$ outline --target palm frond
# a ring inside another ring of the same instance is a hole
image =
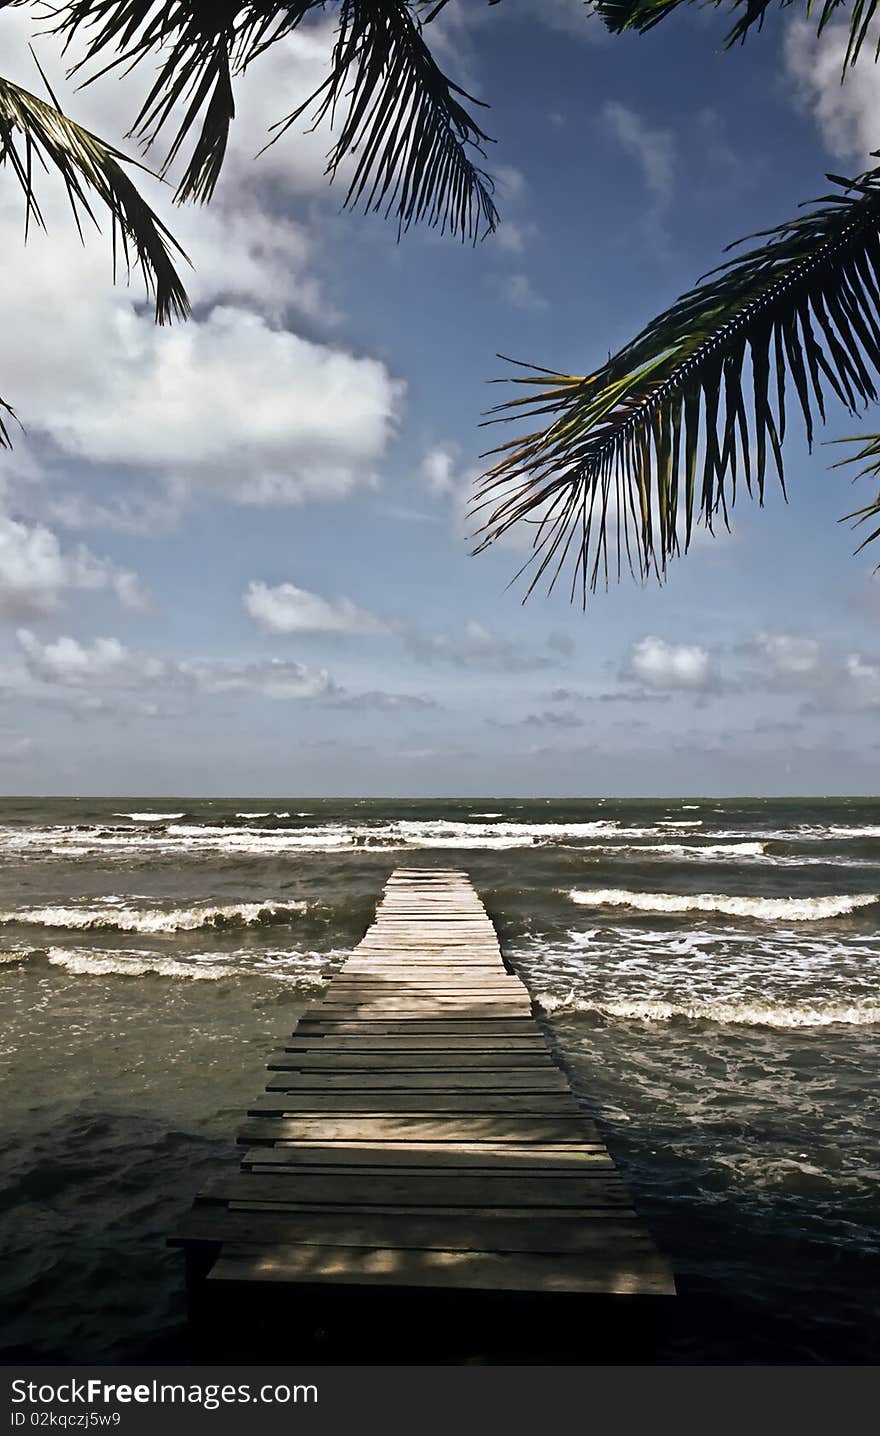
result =
[[[308,98],[274,127],[273,143],[314,106],[313,124],[346,110],[328,159],[327,174],[332,181],[347,156],[356,161],[344,204],[396,214],[400,233],[419,220],[474,240],[497,223],[490,178],[471,159],[488,139],[462,103],[480,104],[442,73],[423,39],[423,28],[443,6],[421,21],[411,0],[338,0],[339,21],[328,77]],[[86,54],[74,71],[112,51],[115,55],[85,83],[119,65],[129,70],[157,49],[162,57],[157,77],[129,132],[149,149],[182,102],[185,109],[162,167],[164,173],[198,124],[197,139],[175,198],[209,200],[220,174],[234,112],[233,79],[275,43],[291,34],[314,12],[325,9],[325,0],[213,0],[169,0],[157,6],[152,0],[67,0],[52,6],[53,29],[64,36],[67,47],[77,35],[86,42]]]
[[[521,418],[541,421],[539,427],[490,451],[496,462],[483,476],[475,498],[480,552],[522,520],[538,518],[529,565],[535,569],[528,592],[547,573],[552,587],[569,555],[574,555],[573,598],[579,587],[583,598],[609,577],[609,550],[615,552],[618,578],[625,559],[632,572],[662,576],[668,560],[688,546],[696,516],[710,528],[734,504],[738,475],[762,502],[769,460],[783,482],[782,444],[786,421],[786,389],[793,387],[810,444],[817,419],[825,420],[826,389],[851,412],[877,396],[873,375],[880,369],[880,172],[879,168],[855,180],[827,177],[841,188],[792,221],[751,238],[763,243],[713,271],[591,375],[573,376],[546,370],[513,378],[530,392],[492,409],[489,423]]]
[[[20,185],[25,202],[25,237],[31,222],[45,229],[44,217],[37,198],[34,181],[34,161],[45,171],[53,170],[62,178],[80,236],[83,213],[98,225],[92,205],[95,198],[110,212],[115,276],[119,248],[129,275],[133,262],[141,269],[148,292],[154,295],[157,322],[163,323],[174,317],[185,318],[189,312],[189,301],[171,255],[175,252],[186,260],[186,255],[125,173],[126,156],[66,116],[58,105],[43,101],[18,85],[0,77],[0,167],[9,166]]]
[[[335,115],[340,102],[347,101],[347,110],[328,160],[327,172],[332,180],[346,156],[353,155],[356,163],[343,204],[397,216],[399,234],[418,221],[474,241],[497,225],[492,180],[467,157],[468,145],[483,155],[482,144],[490,138],[475,124],[460,100],[479,103],[441,72],[423,39],[422,30],[406,0],[341,0],[339,22],[330,75],[318,91],[277,126],[277,139],[318,100],[314,123]]]
[[[736,17],[724,40],[726,47],[743,42],[753,29],[761,30],[767,13],[773,8],[786,9],[800,0],[595,0],[594,9],[610,31],[619,34],[629,30],[646,33],[675,11],[687,6],[699,5],[722,9]],[[849,34],[843,68],[855,64],[859,56],[878,7],[879,0],[857,0],[848,16]],[[821,34],[840,9],[846,5],[846,0],[825,0],[820,4],[805,0],[804,7],[807,18],[817,17],[817,35]],[[873,58],[880,59],[880,40]]]
[[[838,468],[854,464],[863,465],[853,477],[853,483],[864,477],[880,478],[880,434],[845,437],[832,442],[836,443],[858,445],[858,450],[832,466]],[[880,520],[880,491],[877,497],[870,503],[843,516],[840,522],[852,522],[854,528],[859,528],[875,520]],[[880,537],[880,525],[868,533],[856,549],[856,553],[861,552],[866,546]]]

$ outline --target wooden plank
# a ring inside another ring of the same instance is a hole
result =
[[[198,1192],[199,1202],[255,1202],[291,1205],[368,1207],[373,1206],[430,1206],[564,1208],[578,1210],[599,1207],[629,1205],[629,1196],[618,1173],[601,1170],[578,1176],[527,1173],[476,1175],[469,1172],[436,1171],[426,1174],[401,1172],[392,1168],[378,1175],[362,1176],[356,1168],[339,1173],[312,1172],[304,1167],[264,1174],[249,1171],[215,1179]]]
[[[325,1114],[320,1116],[260,1117],[242,1124],[237,1139],[240,1144],[325,1141],[383,1143],[390,1145],[402,1142],[447,1142],[456,1140],[477,1143],[565,1143],[596,1142],[598,1134],[595,1125],[584,1116],[540,1117],[497,1115],[489,1116],[432,1114],[412,1117],[402,1114],[344,1116]]]
[[[305,1092],[297,1092],[288,1098],[282,1093],[256,1098],[248,1108],[248,1115],[305,1115],[373,1113],[377,1115],[457,1113],[465,1115],[517,1114],[539,1116],[570,1116],[573,1120],[581,1116],[573,1098],[566,1092],[540,1094],[446,1093],[391,1091],[373,1094],[356,1092]]]
[[[283,1051],[316,1053],[331,1052],[359,1054],[447,1054],[451,1056],[472,1054],[549,1055],[545,1040],[538,1035],[506,1036],[481,1036],[477,1034],[453,1035],[334,1035],[330,1033],[304,1037],[297,1033],[286,1041]]]
[[[617,1248],[631,1259],[656,1253],[643,1225],[616,1212],[588,1212],[574,1217],[561,1213],[488,1219],[475,1217],[464,1220],[458,1215],[430,1217],[357,1211],[264,1212],[256,1222],[254,1212],[201,1203],[183,1217],[169,1240],[174,1246],[194,1241],[248,1243],[259,1237],[260,1242],[303,1245],[382,1246],[397,1250],[406,1248],[464,1250],[531,1251],[550,1253],[588,1252],[597,1260]]]
[[[467,1252],[432,1250],[395,1250],[383,1247],[367,1248],[300,1246],[249,1247],[224,1247],[208,1278],[212,1285],[274,1282],[355,1285],[391,1284],[397,1287],[420,1287],[504,1291],[606,1293],[628,1295],[637,1290],[645,1294],[666,1295],[669,1291],[669,1273],[657,1262],[652,1271],[626,1261],[623,1255],[614,1264],[597,1269],[592,1261],[571,1256],[564,1264],[544,1253]]]
[[[615,1170],[607,1150],[601,1145],[507,1145],[448,1143],[409,1143],[388,1147],[375,1143],[360,1143],[350,1146],[337,1142],[249,1148],[242,1156],[242,1168],[273,1167],[290,1168],[308,1166],[315,1168],[356,1167],[364,1172],[387,1168],[430,1171],[440,1169],[518,1172],[551,1172],[556,1175],[599,1169]]]
[[[266,1084],[267,1091],[295,1094],[310,1092],[355,1092],[376,1094],[387,1091],[404,1092],[419,1096],[423,1093],[553,1093],[562,1092],[568,1094],[568,1085],[560,1072],[552,1067],[548,1069],[493,1071],[478,1069],[465,1072],[452,1068],[442,1072],[410,1070],[382,1071],[311,1070],[307,1069],[273,1072]]]
[[[503,1018],[489,1018],[479,1021],[446,1017],[442,1019],[397,1018],[385,1020],[378,1018],[372,1020],[332,1017],[325,1013],[323,1017],[302,1017],[295,1030],[296,1037],[326,1035],[338,1036],[400,1037],[437,1036],[448,1037],[531,1036],[536,1030],[532,1017]]]
[[[392,1050],[363,1052],[346,1049],[324,1052],[306,1048],[292,1051],[284,1050],[270,1054],[266,1065],[271,1070],[314,1072],[431,1071],[438,1073],[499,1070],[512,1071],[546,1070],[559,1074],[547,1052],[474,1051],[450,1052],[437,1049],[424,1052],[404,1052]]]

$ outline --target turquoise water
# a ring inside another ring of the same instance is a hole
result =
[[[551,802],[207,801],[122,799],[4,800],[0,805],[0,982],[2,1009],[0,1348],[5,1358],[67,1361],[177,1359],[186,1354],[180,1265],[163,1240],[201,1182],[236,1162],[233,1135],[242,1109],[263,1085],[265,1057],[363,934],[386,877],[397,864],[461,867],[470,874],[547,1023],[549,1035],[586,1108],[594,1113],[647,1221],[675,1265],[683,1298],[659,1359],[670,1362],[865,1362],[878,1360],[880,932],[880,801],[862,799]]]

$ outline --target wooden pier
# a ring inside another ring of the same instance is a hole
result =
[[[323,1003],[306,1010],[290,1040],[270,1057],[267,1091],[253,1103],[237,1139],[245,1147],[240,1167],[201,1192],[170,1241],[186,1251],[191,1315],[205,1352],[293,1359],[323,1351],[323,1360],[364,1355],[379,1359],[488,1359],[550,1351],[567,1360],[609,1359],[608,1342],[647,1328],[675,1290],[669,1265],[655,1248],[603,1143],[550,1053],[523,983],[505,967],[494,928],[465,873],[401,867],[390,876],[371,928],[332,982]]]

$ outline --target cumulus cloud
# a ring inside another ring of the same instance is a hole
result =
[[[116,638],[99,637],[89,644],[84,644],[69,636],[61,636],[54,640],[43,642],[30,630],[22,628],[17,631],[17,640],[28,671],[33,678],[44,683],[73,687],[92,686],[131,686],[166,679],[169,666],[162,661],[134,654]]]
[[[819,39],[816,35],[814,22],[799,17],[786,26],[784,46],[785,68],[799,105],[814,115],[824,142],[830,151],[840,159],[867,163],[870,153],[877,149],[880,130],[880,91],[877,84],[877,73],[872,58],[877,36],[869,36],[860,62],[854,68],[847,68],[842,82],[849,27],[847,23],[838,22],[828,26]]]
[[[95,555],[82,544],[71,550],[64,550],[55,533],[42,524],[30,525],[0,514],[0,617],[18,620],[50,614],[60,607],[67,592],[73,590],[110,590],[125,607],[142,607],[144,596],[136,576]]]
[[[272,587],[262,582],[252,581],[243,595],[244,608],[259,626],[269,632],[277,634],[306,633],[351,634],[376,634],[388,631],[388,626],[376,616],[357,606],[348,598],[328,599],[287,582]]]
[[[681,691],[704,692],[718,684],[718,678],[711,655],[706,649],[697,645],[673,644],[650,634],[634,644],[622,672],[624,679],[635,680],[647,689],[659,691]]]
[[[778,693],[802,695],[801,713],[806,715],[833,712],[867,713],[880,707],[880,659],[855,651],[844,651],[836,644],[805,636],[763,630],[741,650],[756,664],[754,670],[744,675],[744,684]]]
[[[281,44],[235,85],[240,118],[233,126],[228,163],[212,206],[169,211],[168,193],[143,174],[138,183],[190,252],[196,268],[187,278],[197,309],[190,324],[156,328],[139,284],[111,286],[109,241],[93,234],[84,248],[71,240],[65,195],[49,178],[39,183],[49,234],[34,233],[26,250],[21,242],[21,204],[13,185],[0,192],[0,238],[4,255],[4,324],[0,340],[0,385],[32,435],[49,440],[59,454],[99,465],[116,475],[120,465],[157,481],[177,495],[208,492],[238,503],[288,504],[316,498],[341,499],[358,486],[375,483],[378,464],[393,436],[405,389],[380,361],[347,351],[341,344],[297,333],[296,316],[307,314],[312,331],[331,327],[337,318],[314,271],[315,235],[277,211],[279,197],[327,188],[322,175],[327,136],[280,141],[259,162],[252,159],[273,121],[324,74],[330,29]],[[105,79],[75,95],[70,112],[113,140],[128,129],[148,80],[146,68],[122,80]],[[6,10],[2,16],[5,70],[32,88],[36,73],[25,48],[33,17]],[[59,65],[51,41],[37,45],[53,76]]]
[[[775,675],[787,678],[814,674],[818,670],[820,649],[816,639],[787,634],[764,631],[757,635],[756,647],[766,660]]]

